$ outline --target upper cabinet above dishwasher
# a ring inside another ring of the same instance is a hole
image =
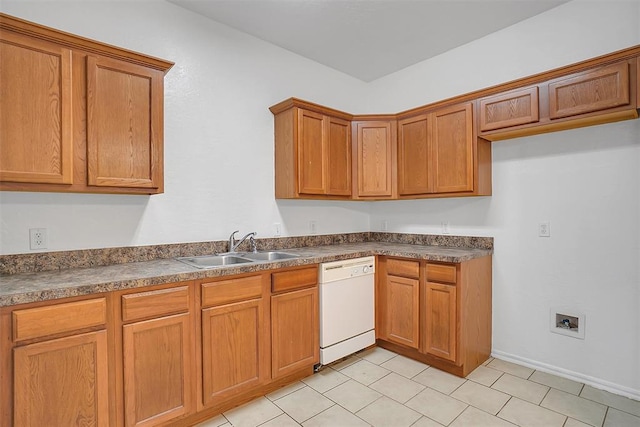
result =
[[[0,116],[0,190],[144,194],[163,193],[163,106],[164,76],[173,63],[59,31],[0,13]]]

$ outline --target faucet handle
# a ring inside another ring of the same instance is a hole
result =
[[[235,248],[234,249],[235,243],[235,236],[239,231],[240,230],[236,230],[232,232],[229,238],[228,244],[229,248],[228,247],[228,252],[234,252]]]

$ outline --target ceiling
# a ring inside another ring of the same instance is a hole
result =
[[[492,33],[567,2],[569,0],[169,0],[170,2],[342,72],[366,82],[372,81]]]

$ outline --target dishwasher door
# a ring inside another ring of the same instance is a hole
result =
[[[342,279],[320,284],[320,342],[321,364],[324,365],[355,352],[375,343],[374,286],[374,274],[372,272],[365,274],[360,274],[353,277]]]

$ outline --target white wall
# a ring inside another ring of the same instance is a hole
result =
[[[323,234],[369,230],[368,206],[362,203],[276,202],[273,197],[273,117],[268,107],[292,95],[348,111],[354,110],[366,87],[365,83],[168,3],[158,0],[109,2],[3,1],[0,7],[3,12],[62,30],[170,60],[176,63],[165,79],[165,195],[136,196],[0,192],[0,254],[28,252],[28,228],[45,227],[48,231],[48,250],[61,250],[225,239],[235,228],[245,232],[257,230],[261,237],[272,237],[275,223],[281,223],[283,236],[309,234],[308,220],[317,220],[317,233]]]
[[[50,250],[223,239],[235,228],[271,236],[273,222],[282,222],[285,235],[308,234],[308,220],[317,220],[319,233],[378,230],[382,219],[387,219],[390,231],[440,233],[440,221],[450,221],[453,234],[494,236],[494,352],[503,357],[565,374],[640,398],[640,291],[639,206],[640,120],[500,142],[493,145],[493,196],[484,198],[361,203],[273,200],[273,120],[267,107],[291,95],[354,113],[394,112],[557,67],[640,43],[640,2],[572,2],[524,22],[374,82],[368,85],[163,2],[34,3],[3,1],[3,12],[177,62],[166,78],[165,194],[151,197],[133,196],[41,194],[0,192],[0,250],[1,254],[28,252],[28,227],[48,227]],[[586,313],[586,339],[581,341],[549,333],[548,310],[560,305]],[[543,239],[536,236],[539,221],[551,221],[552,237]]]
[[[370,83],[366,102],[362,103],[363,113],[382,113],[397,112],[465,93],[481,89],[602,55],[638,44],[640,37],[640,2],[636,0],[574,0],[544,13],[420,63]]]
[[[498,356],[562,374],[640,399],[640,227],[640,120],[636,120],[493,143],[493,196],[485,198],[388,202],[378,202],[372,207],[371,228],[380,231],[382,221],[387,220],[389,231],[442,233],[441,221],[450,221],[451,234],[495,236],[493,287],[493,351]],[[381,112],[408,109],[430,100],[442,99],[635,45],[640,43],[640,2],[573,2],[372,83],[371,104]],[[586,315],[586,337],[582,341],[549,332],[549,309],[563,307]],[[538,222],[551,222],[551,238],[542,238],[537,235]]]

